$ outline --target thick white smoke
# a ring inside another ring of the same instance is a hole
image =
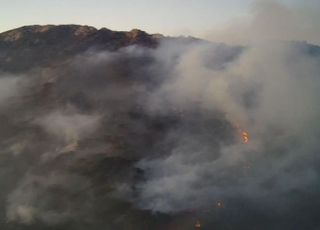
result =
[[[320,43],[320,24],[318,18],[320,10],[319,2],[315,1],[303,1],[289,6],[277,0],[258,0],[253,2],[251,10],[248,15],[232,19],[226,24],[212,30],[205,36],[210,40],[234,44],[247,44],[254,41],[280,40],[283,41],[307,41],[319,45]]]
[[[151,104],[160,103],[160,108],[165,110],[164,104],[180,108],[184,111],[194,110],[211,111],[218,111],[224,114],[229,123],[239,125],[250,133],[250,142],[245,145],[239,142],[214,147],[204,136],[182,130],[175,130],[177,136],[180,143],[168,153],[163,153],[163,157],[149,160],[143,160],[136,166],[146,171],[146,181],[140,184],[141,195],[136,202],[140,207],[162,212],[174,212],[205,208],[220,200],[229,199],[235,199],[244,196],[254,200],[260,198],[262,203],[267,193],[275,200],[282,194],[289,193],[293,190],[303,190],[317,181],[316,170],[311,167],[297,168],[297,164],[307,164],[315,155],[318,149],[316,140],[319,136],[319,127],[318,123],[320,112],[318,100],[319,96],[320,77],[319,59],[308,54],[307,45],[303,43],[274,42],[256,43],[244,49],[237,59],[225,64],[222,68],[213,68],[217,63],[208,63],[208,56],[215,56],[215,51],[211,45],[198,44],[191,48],[187,47],[175,66],[170,77],[155,94],[156,100],[151,100]],[[271,188],[263,186],[269,180],[273,180]],[[217,133],[215,129],[208,129],[204,132]],[[162,98],[166,99],[165,103],[161,103]]]
[[[175,135],[181,143],[158,159],[143,159],[136,167],[146,171],[146,181],[140,184],[141,196],[136,199],[139,207],[162,212],[175,212],[206,208],[220,200],[236,199],[242,197],[249,197],[248,202],[260,200],[261,205],[268,205],[266,201],[275,201],[285,194],[289,194],[293,191],[303,191],[317,182],[317,169],[307,166],[316,156],[320,128],[318,124],[320,110],[318,102],[320,81],[319,57],[313,54],[319,49],[302,42],[293,41],[306,40],[319,43],[318,24],[313,15],[318,8],[306,15],[297,9],[290,9],[277,2],[260,1],[255,5],[253,17],[248,25],[228,28],[222,34],[247,44],[245,48],[233,49],[221,48],[217,45],[198,43],[187,44],[183,49],[179,45],[164,44],[157,53],[157,59],[169,63],[165,81],[152,95],[148,106],[159,113],[172,107],[185,112],[193,110],[222,112],[229,123],[240,127],[250,133],[249,144],[234,143],[211,147],[211,143],[191,131],[175,130]],[[179,52],[174,56],[169,54],[174,52],[173,47],[180,47]],[[216,133],[216,130],[207,129],[206,132]],[[288,207],[289,200],[282,207]],[[300,163],[306,167],[299,168]],[[213,39],[222,39],[217,36]],[[265,186],[269,181],[271,185]]]
[[[54,67],[34,69],[20,77],[2,74],[0,80],[0,148],[0,203],[3,207],[0,211],[0,227],[7,226],[3,220],[8,221],[10,229],[21,229],[35,226],[39,229],[72,226],[68,229],[127,229],[168,229],[165,218],[173,218],[191,211],[197,213],[225,206],[225,216],[209,216],[208,221],[216,218],[229,224],[224,229],[236,228],[247,229],[252,222],[264,229],[283,229],[277,225],[280,218],[288,229],[295,224],[282,217],[300,216],[299,223],[309,223],[313,216],[318,217],[319,181],[319,173],[320,102],[320,48],[310,43],[319,44],[319,25],[315,18],[316,6],[308,15],[301,9],[291,9],[277,2],[261,1],[254,8],[252,20],[231,26],[220,33],[213,32],[210,39],[233,44],[215,43],[189,38],[162,38],[155,49],[132,46],[113,51],[102,51],[95,47]],[[249,143],[242,143],[240,129],[249,133]],[[262,214],[262,222],[252,220],[252,213]]]

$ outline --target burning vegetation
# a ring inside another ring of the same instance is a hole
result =
[[[242,143],[246,144],[249,143],[250,137],[248,132],[243,129],[237,124],[235,126],[238,134],[242,142]]]

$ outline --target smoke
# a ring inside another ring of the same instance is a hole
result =
[[[27,174],[22,182],[12,194],[8,198],[7,217],[8,221],[14,221],[21,222],[25,224],[30,224],[37,219],[46,223],[52,225],[72,219],[77,219],[82,216],[82,218],[89,218],[91,212],[92,198],[90,192],[90,185],[88,181],[78,175],[67,174],[59,172],[52,172],[48,175],[29,175]],[[86,213],[81,213],[85,209]]]
[[[319,45],[320,43],[320,24],[318,20],[317,21],[320,10],[319,2],[313,1],[309,1],[299,4],[293,4],[290,6],[275,0],[259,0],[254,2],[248,15],[232,19],[225,25],[214,29],[205,36],[210,40],[235,44],[247,44],[254,41],[270,40],[293,41],[307,41],[311,43]]]
[[[35,121],[38,124],[47,132],[53,135],[57,138],[61,138],[67,143],[77,142],[81,138],[90,136],[97,128],[98,126],[99,117],[95,115],[85,115],[74,113],[69,114],[65,114],[59,111],[55,111],[40,118]]]
[[[165,80],[151,96],[147,106],[153,112],[172,112],[172,108],[180,111],[183,118],[183,124],[169,134],[175,144],[169,151],[161,152],[161,157],[151,157],[141,160],[136,166],[145,172],[145,180],[137,185],[140,194],[133,198],[138,207],[159,212],[175,213],[185,211],[215,209],[215,204],[221,200],[232,203],[236,200],[243,200],[249,204],[254,203],[267,209],[274,209],[291,211],[292,205],[301,202],[294,196],[296,192],[315,196],[313,189],[318,179],[317,160],[319,129],[318,121],[320,109],[318,103],[319,73],[319,49],[301,41],[319,42],[318,23],[314,19],[317,8],[306,14],[300,9],[293,9],[274,1],[261,1],[256,3],[251,20],[242,24],[232,25],[224,30],[222,34],[212,34],[215,40],[229,42],[225,35],[237,42],[247,42],[245,48],[195,42],[187,45],[175,55],[171,55],[173,44],[164,44],[157,53],[156,59],[161,61],[166,60],[169,70],[165,69]],[[240,140],[221,141],[221,131],[217,125],[202,127],[203,123],[195,119],[216,119],[219,113],[220,122],[229,124],[227,131],[238,135],[233,126],[239,126],[250,133],[249,145],[243,145]]]
[[[296,201],[282,198],[284,194],[288,195],[295,191],[308,192],[307,188],[311,187],[318,181],[317,169],[308,165],[312,159],[317,158],[319,130],[318,122],[320,111],[317,101],[319,82],[319,57],[310,56],[305,43],[268,42],[270,43],[257,43],[245,49],[237,59],[220,68],[215,68],[215,62],[208,66],[208,56],[214,54],[214,46],[199,44],[186,51],[174,67],[173,74],[156,92],[157,99],[165,97],[166,105],[180,108],[186,120],[182,127],[173,131],[170,136],[175,138],[175,146],[168,152],[164,152],[161,157],[141,160],[136,166],[145,171],[146,180],[137,186],[142,192],[136,201],[139,207],[161,212],[173,213],[197,209],[215,209],[214,204],[222,200],[226,201],[241,199],[267,206],[272,204],[273,208],[289,208],[289,204]],[[217,131],[220,126],[214,125],[203,127],[200,121],[193,122],[188,120],[188,116],[197,116],[192,119],[206,119],[215,121],[215,110],[224,115],[220,121],[239,125],[250,133],[250,141],[245,146],[240,140],[229,143],[214,144],[223,134]],[[201,115],[190,115],[190,111],[201,111]],[[152,106],[159,101],[152,100]],[[280,198],[284,203],[277,203]],[[164,105],[160,99],[161,109]],[[199,126],[203,129],[198,132]]]
[[[297,8],[290,8],[274,1],[260,1],[255,5],[251,21],[227,28],[220,35],[214,34],[214,39],[229,43],[222,35],[227,35],[238,45],[228,45],[189,38],[162,38],[157,48],[132,46],[113,51],[105,51],[92,47],[85,52],[67,59],[63,64],[45,68],[36,68],[18,76],[6,73],[0,76],[0,147],[0,229],[7,229],[140,229],[192,229],[196,218],[204,219],[204,228],[233,229],[316,229],[319,224],[319,168],[320,106],[318,102],[320,83],[320,47],[303,41],[318,43],[318,22],[312,18],[316,7],[308,14]],[[249,143],[243,143],[240,131],[249,132]]]
[[[2,93],[3,105],[11,105],[0,109],[0,118],[3,126],[0,132],[1,137],[0,174],[2,190],[0,194],[1,209],[0,214],[1,219],[0,226],[4,229],[32,228],[45,229],[53,226],[57,228],[84,229],[89,226],[93,229],[109,228],[114,229],[125,229],[129,225],[134,226],[135,220],[142,224],[142,212],[133,208],[129,201],[119,199],[114,193],[120,183],[131,183],[135,178],[135,169],[133,163],[152,148],[146,147],[147,143],[154,142],[163,134],[155,128],[154,119],[141,111],[142,96],[146,96],[146,89],[153,81],[146,79],[149,69],[140,64],[150,59],[150,51],[144,48],[129,47],[115,52],[107,52],[90,50],[70,59],[64,66],[33,69],[22,77],[13,75],[3,79],[5,89]],[[134,229],[140,229],[141,225],[137,225]],[[124,216],[133,220],[129,222]]]
[[[1,74],[0,79],[0,107],[2,107],[2,108],[8,105],[13,101],[17,91],[19,90],[19,81],[20,77],[9,75],[11,74]]]

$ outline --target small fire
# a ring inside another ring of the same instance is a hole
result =
[[[240,136],[242,143],[247,144],[249,142],[250,138],[249,139],[249,134],[248,132],[243,130],[237,123],[235,126],[237,130],[240,135]]]
[[[243,143],[248,143],[249,141],[249,136],[248,132],[244,131],[242,131],[241,134],[241,138]]]
[[[203,226],[201,226],[201,222],[198,220],[195,225],[196,230],[197,229],[199,229]]]

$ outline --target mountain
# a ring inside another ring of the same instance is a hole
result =
[[[75,25],[67,25],[55,26],[51,25],[43,26],[35,25],[33,26],[26,26],[5,32],[0,34],[0,65],[4,71],[23,71],[34,67],[34,63],[39,66],[51,65],[67,58],[85,51],[90,48],[100,50],[116,50],[122,47],[133,45],[141,45],[147,47],[154,47],[158,45],[158,35],[150,35],[143,31],[136,29],[126,32],[111,31],[105,28],[98,30],[94,27]]]
[[[225,45],[191,37],[166,37],[159,34],[152,35],[137,29],[125,32],[75,25],[37,25],[18,28],[0,34],[0,230],[125,230],[246,229],[317,229],[320,197],[319,119],[320,47],[299,41],[266,41],[245,46]]]
[[[154,55],[164,37],[160,35],[151,35],[136,29],[126,32],[111,31],[105,28],[98,30],[92,27],[75,25],[45,26],[36,25],[18,28],[0,34],[0,121],[3,125],[0,134],[0,144],[3,150],[0,157],[0,230],[29,229],[41,230],[48,229],[92,229],[96,230],[105,229],[161,229],[173,219],[167,214],[153,215],[151,211],[137,208],[133,203],[137,182],[143,180],[144,172],[136,167],[137,162],[145,155],[159,154],[159,150],[171,146],[170,140],[166,141],[166,134],[179,123],[180,112],[176,111],[172,114],[148,112],[144,104],[147,99],[146,94],[162,81],[160,72],[163,66],[158,64]],[[182,38],[183,43],[191,43],[196,39]],[[168,142],[168,146],[164,147],[162,142]],[[174,38],[165,38],[170,41]]]

